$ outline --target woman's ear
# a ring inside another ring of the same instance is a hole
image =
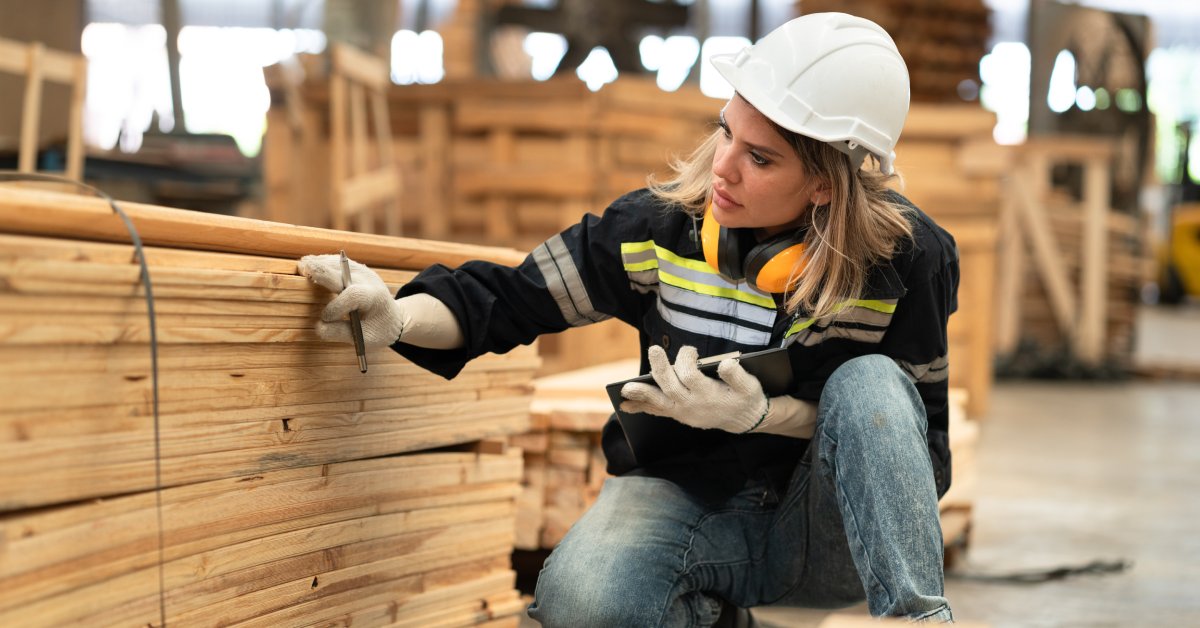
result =
[[[827,181],[821,179],[817,184],[811,194],[809,199],[814,206],[821,206],[828,205],[831,201],[831,187]]]

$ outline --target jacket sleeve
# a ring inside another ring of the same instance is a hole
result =
[[[452,350],[425,349],[399,342],[391,348],[423,368],[449,379],[455,377],[470,360],[485,353],[505,353],[517,346],[531,344],[538,336],[617,317],[627,321],[637,320],[638,294],[631,290],[621,262],[621,241],[645,227],[645,212],[632,194],[611,204],[602,217],[586,214],[580,222],[548,239],[533,250],[517,268],[483,261],[470,261],[456,268],[432,265],[399,290],[397,298],[416,293],[428,293],[445,303],[455,315],[464,333],[465,347]]]

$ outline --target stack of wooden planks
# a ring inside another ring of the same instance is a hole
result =
[[[479,359],[449,383],[384,350],[371,351],[368,373],[360,375],[352,346],[319,342],[310,328],[329,294],[296,273],[296,257],[340,250],[373,267],[395,289],[426,264],[486,257],[510,264],[523,256],[515,251],[335,232],[132,204],[121,205],[141,233],[154,294],[159,378],[152,376],[149,319],[136,257],[122,223],[100,199],[0,187],[0,432],[0,625],[288,625],[516,626],[521,605],[509,564],[522,460],[516,450],[484,452],[478,441],[528,430],[533,377],[540,361],[533,346]]]
[[[518,504],[517,549],[554,548],[573,524],[594,502],[606,477],[606,460],[600,445],[600,434],[613,409],[604,389],[605,384],[638,376],[639,360],[632,358],[542,377],[535,380],[535,394],[531,409],[532,429],[526,434],[510,437],[510,443],[523,449],[525,457],[523,492]]]
[[[532,407],[533,425],[529,433],[510,437],[510,443],[523,447],[526,462],[522,496],[518,501],[518,530],[516,548],[524,550],[552,549],[569,529],[595,501],[606,477],[606,462],[600,446],[600,432],[614,409],[604,389],[606,384],[636,376],[640,364],[633,358],[538,378]],[[967,392],[961,389],[950,389],[950,426],[953,486],[940,503],[942,522],[948,558],[955,558],[968,543],[976,478],[976,451],[978,444],[978,421],[969,419],[966,412]]]
[[[988,41],[991,36],[990,10],[984,0],[798,0],[795,4],[799,13],[842,12],[870,19],[885,29],[893,38],[909,69],[913,102],[958,102],[969,96],[972,100],[980,85],[979,62],[987,52]]]

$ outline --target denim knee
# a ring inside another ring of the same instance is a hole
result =
[[[570,546],[559,545],[548,559],[538,578],[534,603],[529,610],[529,615],[543,626],[576,628],[656,625],[661,621],[662,599],[650,599],[654,594],[653,587],[642,586],[633,570],[639,561],[631,557],[621,558],[619,549],[613,547],[606,560],[596,560],[595,548],[586,548],[584,552],[573,552]]]
[[[926,419],[923,402],[907,375],[891,358],[876,353],[849,360],[836,369],[828,379],[822,393],[821,404],[823,418],[836,417],[838,426],[827,425],[826,428],[836,427],[841,431],[860,427],[876,433],[881,428],[908,429],[915,426],[922,434],[926,428]]]

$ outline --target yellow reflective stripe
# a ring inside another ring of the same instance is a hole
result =
[[[773,300],[730,288],[726,288],[690,281],[664,271],[660,270],[659,275],[660,281],[669,285],[701,294],[735,300],[766,308],[775,308]]]
[[[652,241],[634,242],[621,242],[621,253],[624,254],[644,252],[653,248],[655,248],[655,243]]]
[[[621,247],[622,256],[648,252],[653,249],[657,257],[641,261],[623,263],[624,269],[629,272],[637,272],[660,268],[657,260],[661,259],[674,265],[703,274],[720,277],[719,273],[706,262],[682,257],[650,240],[641,242],[622,242]],[[679,288],[702,294],[735,300],[765,308],[772,309],[776,308],[774,300],[768,297],[742,291],[736,289],[692,281],[659,269],[659,280]]]
[[[707,274],[719,276],[719,273],[706,262],[701,260],[695,260],[679,256],[671,251],[660,246],[655,246],[657,256],[666,260],[676,265],[695,271]],[[771,307],[775,307],[772,301]]]
[[[856,300],[844,302],[841,306],[852,306],[861,307],[884,313],[894,313],[896,307],[896,303],[890,303],[879,300]]]
[[[789,337],[811,326],[816,320],[811,318],[796,322],[785,332],[784,337]]]
[[[624,269],[630,272],[637,272],[656,269],[658,268],[658,263],[657,259],[652,259],[634,263],[624,263]]]
[[[833,307],[834,316],[849,307],[859,307],[882,313],[890,314],[894,314],[897,303],[890,303],[882,300],[866,299],[844,300]],[[785,333],[785,337],[791,336],[811,326],[816,320],[810,318],[794,323]]]

